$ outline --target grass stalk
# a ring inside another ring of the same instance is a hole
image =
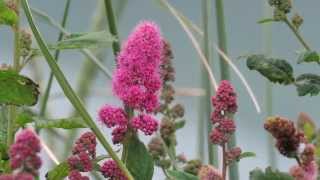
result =
[[[262,24],[263,42],[263,50],[264,54],[269,55],[272,53],[272,25],[271,23],[269,24]],[[270,166],[275,168],[277,167],[276,156],[276,152],[274,146],[274,140],[271,135],[268,134],[267,141],[268,162]],[[273,107],[273,99],[272,84],[270,81],[266,81],[266,92],[265,107],[267,117],[272,115]],[[263,17],[271,17],[272,15],[272,10],[268,3],[269,2],[263,2]]]
[[[93,132],[96,134],[97,138],[113,160],[117,163],[120,169],[122,170],[129,180],[134,180],[134,179],[129,171],[117,155],[105,138],[102,133],[93,120],[90,116],[88,112],[79,98],[75,93],[71,86],[65,77],[59,66],[57,64],[55,59],[50,53],[48,48],[36,26],[33,19],[29,5],[27,0],[21,0],[22,6],[27,17],[27,19],[32,31],[41,51],[45,58],[53,73],[64,93],[74,107],[76,108],[83,119]]]
[[[217,23],[218,43],[219,48],[225,53],[227,54],[227,41],[225,25],[224,8],[223,0],[215,0],[216,12]],[[221,55],[220,56],[220,70],[221,80],[230,80],[230,75],[229,68],[227,62],[226,63]],[[238,163],[236,162],[229,166],[229,179],[232,180],[239,180],[239,176]],[[228,148],[235,147],[236,145],[236,134],[234,133],[230,139],[228,143]]]
[[[200,98],[201,99],[200,103],[199,120],[198,118],[199,124],[199,129],[198,142],[200,157],[202,161],[204,160],[203,156],[205,153],[203,148],[204,144],[206,144],[204,140],[207,139],[207,143],[208,159],[209,163],[215,165],[217,168],[219,164],[218,159],[217,147],[210,143],[209,138],[203,138],[203,133],[207,131],[206,136],[207,137],[210,132],[212,127],[210,119],[211,105],[210,96],[213,89],[211,87],[209,83],[209,79],[204,69],[202,67],[201,75],[201,79],[202,87],[206,90],[206,95]],[[209,23],[211,11],[211,0],[202,0],[202,23],[204,35],[203,38],[203,51],[209,65],[212,66],[212,56],[210,52],[210,28]]]
[[[51,89],[53,80],[53,74],[51,71],[48,82],[46,86],[44,94],[42,99],[39,116],[43,117],[45,115],[48,101],[50,94]],[[71,1],[72,0],[66,0],[63,16],[61,23],[61,27],[63,27],[63,29],[66,25],[67,19],[69,12]],[[61,50],[57,49],[54,54],[54,58],[57,62],[59,60],[60,52],[60,51]],[[64,33],[60,31],[57,42],[58,41],[61,41],[64,35]]]
[[[120,50],[120,42],[118,34],[116,22],[115,15],[113,11],[112,3],[111,0],[104,0],[106,12],[106,14],[108,22],[108,27],[111,34],[118,39],[118,41],[114,41],[112,45],[113,47],[113,52],[116,57],[117,54]]]

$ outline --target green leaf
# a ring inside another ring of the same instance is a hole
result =
[[[12,26],[16,24],[18,19],[18,17],[15,11],[7,7],[6,3],[2,0],[0,0],[0,25],[2,24]]]
[[[316,126],[314,122],[310,116],[307,113],[301,112],[298,117],[297,124],[298,129],[303,132],[305,136],[308,141],[308,142],[312,142],[316,136]]]
[[[257,155],[253,152],[245,152],[241,153],[241,155],[239,156],[239,160],[245,158],[255,157]]]
[[[305,73],[307,74],[303,74],[297,77],[295,81],[295,84],[297,88],[298,94],[300,96],[304,96],[308,94],[312,95],[310,96],[318,95],[320,91],[320,76],[315,74]]]
[[[50,120],[43,120],[37,119],[35,122],[35,126],[38,128],[57,128],[68,129],[83,128],[87,128],[86,124],[83,122],[82,118],[77,117],[74,117],[70,118],[66,118]]]
[[[174,180],[199,180],[199,178],[198,177],[188,173],[181,171],[172,170],[168,170],[168,173],[170,177],[174,178]]]
[[[67,162],[62,162],[53,169],[46,174],[46,179],[49,180],[54,180],[63,179],[68,176],[68,174],[70,170],[69,166]]]
[[[315,51],[308,51],[300,53],[299,57],[298,58],[298,64],[305,62],[308,63],[313,62],[320,63],[320,58],[319,54]]]
[[[294,82],[293,71],[292,67],[287,61],[280,59],[267,58],[263,55],[250,55],[247,59],[247,67],[251,70],[255,70],[257,71],[272,82],[286,85],[290,84]]]
[[[24,126],[28,123],[30,123],[34,121],[33,117],[32,117],[33,115],[31,113],[27,112],[22,112],[18,114],[15,123],[16,121],[16,123],[19,127],[23,127]]]
[[[293,176],[292,178],[288,173],[284,173],[277,170],[273,170],[269,167],[267,168],[266,169],[264,173],[261,169],[257,168],[254,170],[250,172],[250,180],[293,180]]]
[[[267,23],[274,22],[276,21],[272,18],[264,18],[266,19],[262,19],[257,22],[259,24],[264,24]]]
[[[15,72],[11,71],[0,71],[0,104],[11,104],[19,106],[24,105],[31,106],[36,104],[38,100],[39,91],[38,90],[38,85],[32,81],[32,80],[27,77],[20,75]]]
[[[127,167],[135,179],[144,180],[152,180],[152,178],[154,170],[154,164],[153,159],[150,155],[145,146],[136,136],[132,136],[128,141],[126,145],[128,149],[127,154],[124,161]]]
[[[78,34],[73,34],[69,36],[65,39],[59,42],[55,48],[58,49],[73,49],[92,48],[96,48],[104,46],[107,46],[112,44],[112,42],[116,41],[116,38],[106,31],[101,31],[99,32],[93,32]]]
[[[185,126],[186,122],[185,120],[178,120],[180,121],[176,121],[175,124],[175,129],[177,130],[183,128]]]

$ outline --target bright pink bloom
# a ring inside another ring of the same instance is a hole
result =
[[[226,118],[220,121],[218,127],[217,125],[217,129],[221,132],[230,134],[235,132],[236,128],[236,126],[233,120],[232,119],[228,119]]]
[[[0,175],[0,180],[14,180],[14,176],[10,174],[2,174],[4,175]]]
[[[22,170],[25,170],[32,173],[33,175],[37,175],[38,174],[38,170],[41,166],[41,160],[39,156],[36,154],[40,152],[40,142],[38,138],[34,133],[34,132],[28,129],[24,129],[26,130],[23,130],[17,135],[15,143],[11,145],[9,153],[10,159],[10,164],[12,169],[18,169],[22,168]]]
[[[73,148],[72,153],[75,155],[80,153],[83,152],[87,153],[93,160],[96,156],[96,144],[97,146],[96,138],[95,134],[91,132],[87,132],[81,135],[81,136],[76,142]]]
[[[89,156],[86,152],[80,152],[79,154],[75,155],[72,156],[68,158],[68,163],[70,168],[73,169],[78,170],[82,172],[88,172],[92,170],[92,165],[91,160]]]
[[[112,140],[114,144],[117,144],[123,141],[125,137],[125,135],[127,131],[127,126],[120,126],[116,127],[114,130],[113,128],[112,135]]]
[[[158,98],[154,99],[153,97],[151,100],[154,102],[147,102],[151,99],[149,97],[153,95],[157,96],[158,92],[161,88],[160,66],[163,44],[160,31],[156,24],[146,21],[144,21],[137,25],[124,44],[117,58],[118,66],[114,74],[113,83],[113,89],[115,94],[127,105],[132,108],[138,109],[138,110],[150,112],[156,109],[158,104]]]
[[[214,128],[214,130],[213,128],[210,134],[210,138],[209,136],[211,143],[219,145],[221,145],[227,142],[229,138],[225,135],[226,134],[219,131],[219,130]]]
[[[100,169],[101,172],[104,177],[111,180],[127,180],[126,176],[124,174],[118,166],[114,160],[108,160],[104,162]]]
[[[77,170],[73,170],[69,172],[68,179],[71,180],[89,180],[89,177],[85,176],[82,176],[80,172]]]
[[[136,129],[138,129],[143,132],[144,132],[145,135],[151,135],[155,132],[157,131],[158,127],[158,123],[156,119],[149,115],[143,114],[133,118],[131,122],[132,127]]]
[[[113,127],[117,125],[123,125],[127,124],[128,120],[127,119],[126,114],[122,108],[119,108],[108,105],[105,105],[101,107],[99,111],[99,118],[101,122],[102,122],[109,128]]]

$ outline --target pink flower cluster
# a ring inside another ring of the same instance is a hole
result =
[[[198,176],[200,180],[221,180],[223,179],[222,176],[221,172],[217,169],[212,166],[208,165],[205,165],[201,167],[199,171]]]
[[[117,58],[118,65],[113,77],[113,89],[115,94],[129,107],[142,111],[151,112],[155,110],[159,105],[158,92],[161,88],[160,67],[163,44],[160,31],[157,25],[152,22],[144,21],[137,25],[124,44]]]
[[[33,175],[32,175],[28,173],[22,173],[24,172],[20,173],[19,173],[15,175],[8,174],[2,175],[0,175],[0,180],[34,180],[34,179]]]
[[[149,135],[153,134],[158,129],[158,122],[152,117],[146,114],[154,112],[159,106],[159,91],[162,85],[162,81],[160,75],[160,66],[164,46],[160,31],[156,24],[152,22],[144,21],[137,25],[124,44],[117,58],[117,68],[114,73],[112,84],[114,93],[123,101],[126,107],[139,111],[139,115],[133,118],[129,125],[129,117],[123,109],[106,105],[100,108],[98,115],[101,122],[105,124],[109,128],[114,128],[112,132],[112,139],[114,144],[121,143],[125,137],[127,130],[131,127],[136,130],[141,130],[144,134]]]
[[[290,175],[294,177],[295,179],[296,180],[313,180],[317,179],[318,173],[318,166],[316,162],[315,155],[315,148],[313,144],[306,144],[304,149],[300,156],[301,163],[300,165],[296,165],[290,168]]]
[[[113,160],[108,160],[104,162],[100,169],[101,172],[104,177],[111,180],[127,180],[127,178],[121,170],[117,165],[115,161]]]
[[[71,170],[68,177],[71,180],[85,180],[89,178],[85,176],[82,176],[80,172],[87,172],[91,171],[93,167],[91,162],[96,156],[96,144],[97,146],[96,138],[95,134],[91,132],[87,132],[83,134],[82,134],[80,138],[76,141],[75,145],[72,150],[72,156],[69,157],[67,161],[69,166]]]
[[[229,139],[230,136],[234,133],[236,129],[236,125],[232,119],[230,119],[230,115],[233,115],[237,110],[238,105],[237,107],[236,93],[235,93],[233,88],[229,81],[223,80],[220,84],[217,91],[215,96],[213,97],[212,98],[212,104],[214,108],[214,110],[211,116],[211,119],[214,126],[210,134],[210,139],[212,143],[222,145],[226,143]]]

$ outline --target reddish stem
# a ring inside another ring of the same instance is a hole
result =
[[[226,180],[227,167],[226,158],[226,146],[225,142],[222,146],[223,156],[223,163],[222,176],[222,180]]]

